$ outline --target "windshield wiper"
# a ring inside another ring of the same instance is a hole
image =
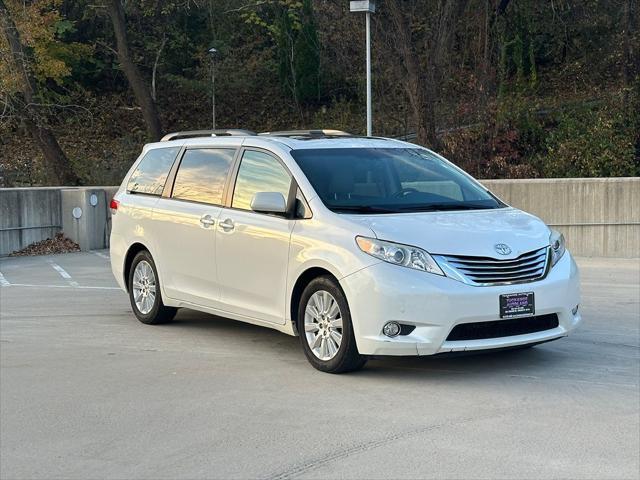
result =
[[[476,204],[452,203],[433,203],[435,204],[418,205],[412,206],[408,206],[402,209],[404,211],[420,212],[423,211],[436,211],[459,210],[476,210],[493,209],[497,207]]]
[[[328,208],[335,212],[362,213],[400,213],[400,210],[374,206],[364,205],[327,205]]]

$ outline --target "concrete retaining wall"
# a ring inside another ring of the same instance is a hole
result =
[[[17,188],[15,189],[0,189],[0,255],[5,255],[38,241],[52,237],[61,230],[62,225],[61,210],[61,197],[59,188]]]
[[[38,241],[53,237],[56,233],[61,232],[80,245],[81,250],[99,249],[108,247],[111,224],[111,217],[108,204],[119,187],[53,187],[51,188],[22,188],[0,189],[0,256],[4,256]],[[79,219],[73,216],[74,209],[78,209]]]
[[[596,178],[584,179],[484,180],[484,184],[507,203],[536,215],[553,227],[564,233],[571,251],[577,256],[622,257],[640,257],[640,178]],[[108,244],[111,222],[108,204],[118,187],[82,187],[78,188],[34,188],[0,189],[0,255],[6,255],[31,243],[51,237],[59,230],[80,245],[83,250],[106,248]],[[75,218],[72,213],[76,207],[83,211],[79,219]]]
[[[640,257],[640,177],[628,178],[558,179],[496,180],[482,181],[488,188],[507,203],[537,216],[564,234],[569,248],[575,255],[605,257]]]

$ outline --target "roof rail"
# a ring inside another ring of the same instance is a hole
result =
[[[218,129],[214,130],[207,130],[185,131],[170,133],[164,136],[160,141],[167,141],[179,139],[199,137],[235,136],[253,136],[257,133],[248,130],[238,129]]]
[[[350,133],[338,130],[326,129],[320,129],[316,130],[293,130],[285,131],[263,132],[258,135],[265,136],[293,137],[304,138],[316,138],[339,137],[349,137],[354,135]]]

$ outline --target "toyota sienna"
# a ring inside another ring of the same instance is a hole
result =
[[[336,374],[361,368],[368,357],[382,355],[409,356],[530,346],[565,336],[581,322],[578,270],[561,234],[545,225],[539,218],[509,206],[458,167],[428,149],[398,140],[354,136],[331,130],[276,132],[258,135],[240,130],[169,133],[162,141],[146,145],[111,202],[112,226],[110,247],[112,268],[118,284],[128,293],[135,316],[146,325],[172,321],[177,309],[184,307],[271,328],[300,337],[305,356],[316,369]]]

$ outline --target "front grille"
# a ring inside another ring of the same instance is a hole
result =
[[[502,320],[495,321],[479,322],[460,324],[454,327],[447,338],[447,341],[476,340],[514,336],[544,331],[559,327],[557,314],[548,314],[544,315]]]
[[[547,271],[548,246],[539,249],[525,253],[514,259],[505,260],[488,257],[445,255],[438,256],[439,260],[459,274],[461,280],[473,285],[488,285],[529,282],[544,277]]]

